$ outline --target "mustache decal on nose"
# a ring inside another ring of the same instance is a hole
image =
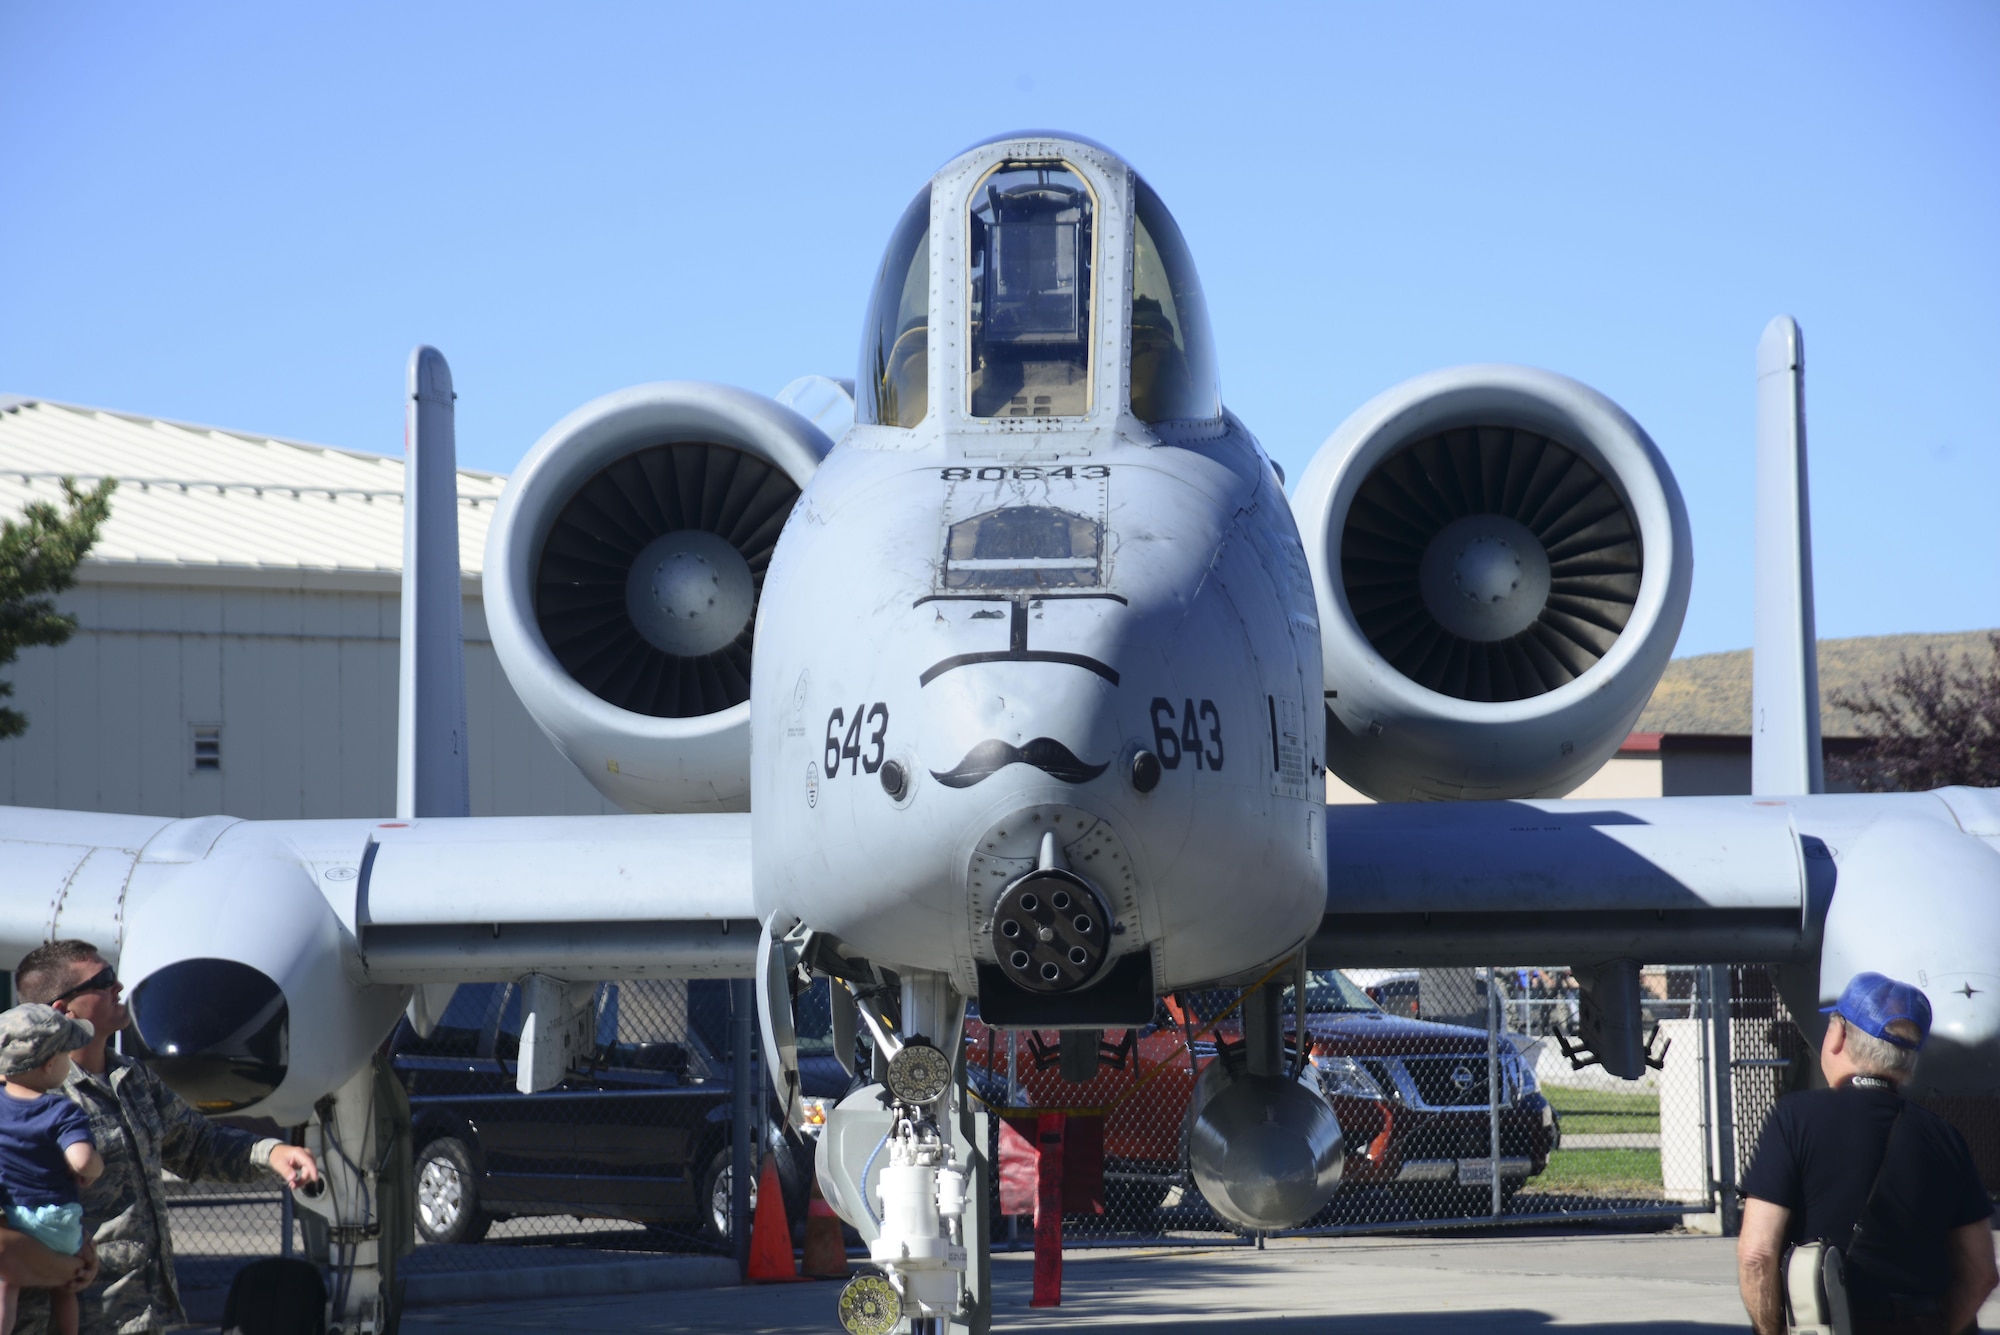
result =
[[[932,777],[944,786],[962,788],[974,786],[1008,764],[1025,763],[1067,783],[1079,784],[1095,778],[1106,770],[1108,763],[1090,764],[1083,761],[1061,743],[1051,738],[1038,737],[1020,748],[998,739],[990,739],[976,744],[954,768],[943,772],[932,771]]]

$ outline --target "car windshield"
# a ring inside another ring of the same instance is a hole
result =
[[[1306,1009],[1309,1014],[1372,1012],[1380,1009],[1365,993],[1342,972],[1336,969],[1310,972],[1306,989]],[[1295,987],[1287,986],[1283,1001],[1284,1012],[1290,1014],[1295,1004]]]

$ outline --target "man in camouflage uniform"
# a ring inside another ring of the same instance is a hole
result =
[[[35,949],[16,966],[15,987],[20,1000],[41,1002],[94,1025],[94,1043],[73,1054],[74,1068],[63,1090],[87,1111],[106,1170],[100,1179],[82,1192],[86,1238],[94,1238],[99,1271],[96,1283],[82,1293],[80,1335],[131,1335],[186,1320],[177,1289],[162,1172],[169,1169],[183,1178],[249,1183],[274,1173],[294,1186],[318,1179],[318,1167],[308,1151],[209,1122],[142,1065],[106,1049],[109,1038],[130,1021],[116,974],[91,944],[63,940]],[[48,1329],[48,1304],[39,1294],[22,1294],[16,1335],[43,1335]]]

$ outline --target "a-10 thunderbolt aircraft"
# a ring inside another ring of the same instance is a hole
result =
[[[818,1174],[880,1268],[845,1304],[851,1329],[984,1327],[984,1210],[965,1206],[980,1160],[954,1072],[968,1000],[993,1024],[1063,1029],[1066,1074],[1093,1073],[1099,1028],[1147,1021],[1159,994],[1331,965],[1569,959],[1586,985],[1582,1041],[1618,1075],[1641,1073],[1638,962],[1773,962],[1799,1015],[1864,967],[1920,982],[1938,1014],[1922,1076],[1937,1092],[2000,1089],[2000,800],[1987,789],[1881,796],[1819,796],[1797,327],[1774,321],[1760,351],[1758,798],[1554,801],[1608,759],[1632,726],[1674,648],[1693,577],[1689,525],[1673,478],[1645,431],[1606,398],[1560,375],[1510,366],[1463,367],[1415,379],[1361,408],[1314,457],[1288,504],[1277,468],[1223,402],[1194,262],[1165,203],[1122,158],[1080,137],[1032,132],[984,142],[952,160],[919,192],[888,240],[853,382],[801,381],[779,402],[710,384],[647,384],[590,402],[546,433],[511,479],[486,551],[485,613],[512,686],[560,750],[629,817],[466,818],[448,373],[435,352],[414,357],[401,801],[398,819],[263,822],[0,810],[6,949],[77,935],[114,947],[146,1050],[191,1098],[299,1124],[334,1154],[326,1213],[356,1275],[336,1316],[352,1331],[380,1318],[369,1215],[370,1056],[406,1006],[424,1024],[451,983],[524,981],[523,1087],[553,1085],[588,1036],[590,983],[624,977],[754,976],[777,1095],[796,1110],[789,997],[812,974],[835,978],[837,1034],[870,1036],[875,1080],[829,1115]],[[1245,1227],[1287,1227],[1314,1213],[1339,1182],[1341,1132],[1319,1090],[1291,1077],[1273,986],[1247,1001],[1242,1069],[1206,1077],[1188,1130],[1190,1167],[1216,1210]],[[1326,807],[1326,767],[1383,805]]]

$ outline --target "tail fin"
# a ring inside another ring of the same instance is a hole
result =
[[[434,348],[419,345],[411,354],[407,378],[404,565],[402,579],[396,813],[399,819],[469,816],[470,805],[454,415],[455,395],[446,358]],[[430,1035],[456,990],[452,984],[427,984],[417,986],[408,1007],[410,1021],[420,1035]]]
[[[466,714],[454,424],[454,395],[448,364],[436,349],[420,345],[410,356],[406,410],[405,540],[402,586],[397,791],[397,818],[469,815],[469,773],[466,749]]]
[[[1805,427],[1803,339],[1797,322],[1781,315],[1765,327],[1757,351],[1755,579],[1753,667],[1752,794],[1782,796],[1825,791],[1820,726]]]

